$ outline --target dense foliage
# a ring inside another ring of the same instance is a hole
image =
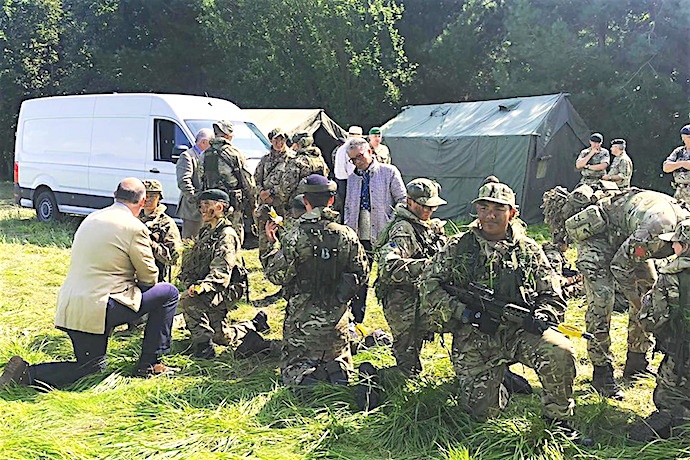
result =
[[[354,122],[366,126],[386,122],[403,105],[567,92],[589,126],[609,138],[626,137],[635,166],[634,184],[666,189],[669,177],[660,177],[662,157],[679,143],[678,128],[690,120],[690,3],[686,0],[167,0],[0,0],[0,176],[10,176],[16,119],[22,99],[39,96],[120,91],[146,91],[203,94],[230,99],[242,107],[325,107],[343,126]]]

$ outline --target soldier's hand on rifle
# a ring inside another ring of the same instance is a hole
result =
[[[271,220],[270,220],[266,222],[265,229],[265,233],[267,238],[269,242],[274,243],[277,241],[277,235],[279,227],[279,225],[273,221]]]

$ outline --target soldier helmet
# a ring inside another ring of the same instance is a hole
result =
[[[683,126],[680,131],[680,134],[683,135],[690,135],[690,124]]]
[[[411,181],[406,185],[407,197],[411,199],[420,205],[432,207],[446,204],[447,202],[440,197],[439,194],[441,187],[437,182],[426,178],[418,178]]]
[[[222,120],[212,124],[215,135],[231,135],[234,133],[234,129],[232,123],[226,120]]]
[[[489,181],[480,187],[478,197],[472,201],[473,204],[482,201],[488,201],[511,206],[512,209],[517,209],[515,194],[513,190],[507,185],[499,182]]]
[[[142,181],[145,187],[146,192],[156,192],[160,194],[160,198],[162,199],[163,198],[162,191],[163,193],[163,188],[161,182],[157,180],[153,179],[146,179]]]
[[[686,219],[678,223],[674,231],[662,234],[658,236],[660,240],[671,242],[679,242],[690,243],[690,219]]]
[[[336,183],[319,174],[311,174],[300,181],[297,191],[301,194],[312,193],[327,193],[334,194],[337,189]]]
[[[593,142],[602,143],[604,138],[603,139],[603,135],[599,133],[594,133],[590,136],[589,140]]]
[[[268,138],[269,140],[273,140],[275,138],[280,137],[282,136],[286,141],[288,138],[288,136],[283,129],[277,127],[273,129],[268,133]]]
[[[207,200],[210,201],[223,202],[229,205],[230,201],[228,194],[224,191],[219,189],[210,189],[202,192],[198,197],[199,201]]]

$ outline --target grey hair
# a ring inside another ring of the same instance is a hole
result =
[[[199,130],[196,136],[195,141],[197,144],[203,140],[209,140],[214,138],[214,131],[210,128],[201,128],[203,129]]]
[[[368,142],[365,138],[361,137],[355,137],[348,140],[347,151],[349,152],[353,151],[357,151],[363,146],[367,146],[365,147],[370,148],[370,146]]]

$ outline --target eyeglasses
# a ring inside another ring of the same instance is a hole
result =
[[[353,164],[354,164],[358,161],[364,157],[364,153],[360,152],[354,157],[349,158],[349,162]]]

